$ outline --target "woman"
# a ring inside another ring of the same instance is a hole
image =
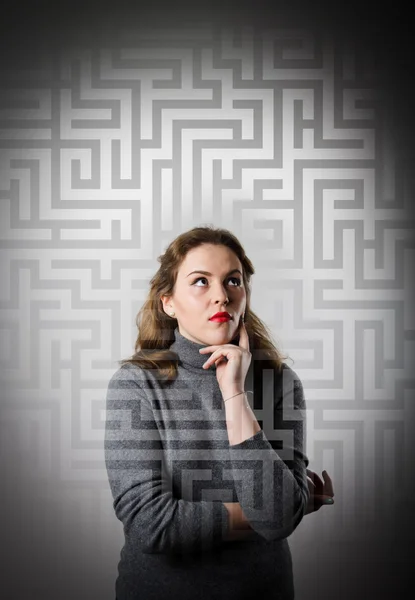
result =
[[[117,518],[123,523],[125,539],[116,582],[117,600],[186,599],[251,599],[266,593],[268,598],[294,599],[292,560],[287,539],[307,513],[318,509],[325,496],[332,496],[331,480],[326,474],[324,484],[308,467],[305,451],[305,402],[302,384],[277,349],[260,318],[250,308],[250,279],[255,270],[237,238],[227,230],[198,226],[175,239],[159,259],[161,266],[152,280],[149,295],[137,317],[138,335],[134,356],[124,361],[108,383],[105,458]],[[211,319],[218,313],[227,313],[227,318]]]

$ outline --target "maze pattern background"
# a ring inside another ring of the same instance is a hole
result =
[[[111,599],[123,528],[113,514],[102,451],[106,387],[119,359],[131,354],[136,334],[134,318],[145,297],[160,254],[173,237],[196,224],[211,223],[229,228],[240,238],[256,268],[253,284],[253,307],[281,341],[303,383],[307,402],[307,450],[312,471],[327,470],[333,476],[336,505],[306,517],[290,541],[297,572],[307,573],[296,585],[299,598],[312,598],[308,583],[318,584],[322,561],[346,555],[353,543],[355,556],[365,556],[368,544],[375,543],[380,521],[391,536],[413,490],[409,458],[413,452],[414,380],[412,368],[414,352],[413,222],[408,219],[410,198],[396,164],[390,116],[383,110],[371,78],[371,55],[358,56],[352,48],[306,30],[270,29],[257,36],[251,28],[220,29],[207,25],[195,30],[126,29],[103,47],[72,46],[59,54],[45,54],[40,67],[14,70],[0,96],[1,322],[2,407],[0,448],[5,485],[4,508],[16,518],[8,531],[14,559],[22,539],[29,549],[27,571],[33,597],[46,598],[47,590],[40,575],[47,562],[57,583],[66,580],[63,594]],[[325,571],[327,593],[333,597],[335,566]],[[362,524],[367,544],[361,544]]]

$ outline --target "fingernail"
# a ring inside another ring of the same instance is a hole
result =
[[[334,502],[333,498],[326,498],[323,502],[323,504],[334,504]]]

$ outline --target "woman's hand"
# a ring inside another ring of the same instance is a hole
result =
[[[322,470],[322,474],[324,479],[324,483],[316,473],[306,468],[308,486],[310,493],[310,497],[305,513],[305,515],[319,510],[323,504],[333,504],[334,502],[333,498],[334,494],[332,481],[326,470]]]
[[[231,344],[218,345],[208,346],[200,349],[200,353],[211,352],[211,355],[202,368],[209,368],[212,364],[216,363],[216,375],[218,383],[222,393],[225,394],[234,390],[240,391],[244,390],[246,376],[251,362],[252,355],[249,348],[249,340],[243,319],[241,316],[239,331],[240,338],[238,346]]]

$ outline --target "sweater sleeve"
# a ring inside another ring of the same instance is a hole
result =
[[[263,427],[256,434],[240,443],[229,446],[233,474],[237,496],[242,509],[252,528],[269,541],[288,537],[296,528],[303,518],[310,495],[308,488],[306,471],[309,461],[305,453],[306,439],[306,407],[302,383],[293,369],[284,363],[281,375],[274,376],[274,383],[269,393],[262,393],[265,397],[263,405]]]
[[[106,415],[104,445],[106,465],[116,517],[122,522],[125,536],[137,551],[149,554],[157,553],[184,553],[210,550],[222,543],[229,529],[228,511],[221,501],[188,501],[174,497],[163,467],[163,448],[149,397],[146,393],[143,383],[136,369],[128,368],[128,363],[118,369],[109,381],[106,400]]]

